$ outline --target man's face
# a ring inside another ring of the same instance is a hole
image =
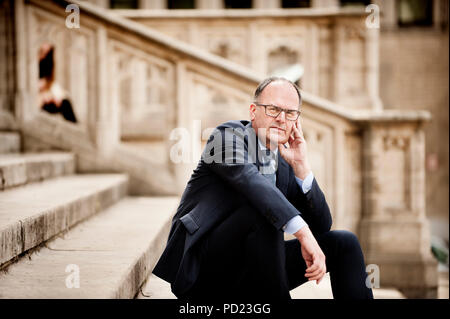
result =
[[[284,145],[288,140],[296,121],[287,120],[285,112],[281,112],[276,118],[266,115],[265,107],[252,104],[250,106],[250,117],[252,121],[252,126],[262,141],[266,141],[266,147],[269,147],[269,140],[272,145],[271,149],[279,143]],[[275,81],[266,86],[258,98],[258,104],[274,105],[284,109],[295,110],[299,110],[299,98],[296,90],[290,83],[282,81]],[[259,136],[262,134],[266,136]]]

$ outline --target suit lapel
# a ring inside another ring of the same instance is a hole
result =
[[[287,195],[288,184],[289,180],[289,164],[284,160],[280,154],[280,152],[278,149],[277,161],[278,159],[278,164],[276,176],[277,176],[276,183],[276,185],[284,195]]]
[[[288,184],[289,180],[289,164],[284,160],[280,154],[279,150],[277,156],[278,164],[276,174],[276,185],[279,190],[285,195],[287,195]],[[254,139],[253,143],[257,146],[256,148],[258,154],[259,151],[259,147],[257,142],[257,138],[252,127],[251,122],[249,122],[245,127],[252,130],[252,134],[249,135]],[[259,156],[255,153],[256,166],[259,168],[260,163],[259,162]]]
[[[259,155],[260,150],[259,145],[257,141],[257,137],[255,132],[252,126],[250,121],[247,125],[245,125],[246,129],[248,133],[248,138],[247,142],[249,160],[250,161],[255,164],[258,170],[260,166]]]

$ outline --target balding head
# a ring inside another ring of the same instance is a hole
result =
[[[300,90],[298,86],[294,83],[282,77],[277,77],[273,76],[273,77],[266,78],[266,79],[261,82],[260,82],[255,91],[254,96],[254,101],[258,101],[259,98],[262,93],[267,86],[274,82],[282,82],[290,84],[296,91],[296,92],[298,96],[298,105],[300,106],[302,102],[302,100]]]
[[[300,92],[297,86],[287,79],[275,77],[270,77],[259,84],[255,92],[255,100],[250,106],[250,117],[252,122],[252,126],[255,130],[260,140],[272,149],[279,144],[285,144],[288,140],[296,121],[286,119],[286,113],[295,113],[299,110],[301,102],[301,97]],[[283,110],[277,115],[274,116],[267,110],[273,106]]]

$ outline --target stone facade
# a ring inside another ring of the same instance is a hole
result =
[[[448,59],[448,32],[443,32],[435,29],[421,30],[408,30],[384,31],[380,39],[380,95],[387,109],[425,109],[430,111],[432,115],[432,121],[425,128],[426,148],[425,152],[426,176],[426,206],[427,216],[431,218],[433,233],[448,240],[449,207],[448,186],[449,174],[448,170],[449,154],[449,131],[448,112],[449,108],[448,77],[449,68]]]
[[[382,109],[378,91],[378,30],[365,28],[366,13],[362,10],[354,9],[341,11],[326,9],[307,11],[293,9],[285,11],[237,11],[229,10],[223,13],[217,11],[199,10],[154,11],[150,10],[114,10],[114,12],[148,26],[174,38],[181,40],[231,61],[251,68],[254,72],[263,76],[277,72],[287,67],[299,64],[304,68],[304,73],[299,82],[303,89],[353,109]]]
[[[272,27],[282,25],[282,20],[277,20],[277,13],[261,13],[251,11],[247,13],[227,11],[221,21],[220,15],[199,11],[187,14],[155,12],[119,11],[126,16],[157,29],[206,49],[213,53],[241,64],[266,66],[252,68],[256,71],[263,70],[269,75],[276,67],[305,61],[304,57],[313,56],[320,61],[308,60],[307,64],[319,65],[320,72],[313,76],[315,68],[311,67],[306,71],[301,83],[306,90],[335,101],[344,106],[364,105],[364,97],[357,97],[367,88],[366,94],[372,96],[372,109],[431,110],[432,122],[424,127],[426,144],[425,161],[427,172],[423,189],[426,194],[426,204],[424,209],[431,221],[432,234],[448,240],[448,164],[448,122],[448,0],[433,0],[432,26],[419,28],[415,27],[403,28],[398,26],[398,2],[381,0],[374,1],[381,13],[381,32],[365,29],[363,36],[367,38],[364,45],[356,40],[363,34],[347,27],[340,28],[339,25],[356,26],[352,18],[336,16],[335,24],[330,33],[320,32],[321,41],[318,46],[300,46],[296,49],[292,48],[293,43],[300,43],[301,35],[296,39],[289,39],[284,35],[298,30],[294,23],[308,18],[296,14],[296,9],[285,11],[284,16],[290,15],[290,25],[285,28],[292,31],[274,32],[274,39],[268,38],[244,41],[248,43],[276,41],[278,48],[272,52],[259,49],[260,55],[248,53],[251,58],[245,59],[245,53],[239,53],[237,44],[231,51],[223,42],[219,49],[204,44],[202,37],[208,38],[214,37],[210,28],[221,28],[221,34],[216,36],[217,42],[224,41],[227,31],[231,32],[239,20],[239,16],[247,15],[247,24],[258,25],[258,30],[264,29],[264,22],[259,21],[260,16],[271,16]],[[385,193],[395,197],[388,199],[395,203],[405,196],[405,186],[399,186],[391,181],[386,183]],[[390,155],[384,159],[388,163],[404,163],[404,156],[399,150],[396,155]],[[325,1],[315,1],[312,7],[321,7],[328,10],[337,8],[338,4]],[[177,22],[190,32],[182,36],[174,31]],[[405,166],[395,166],[387,167],[387,171],[404,172]],[[331,55],[326,48],[331,42],[335,51]],[[214,14],[217,24],[208,22]],[[335,66],[330,67],[336,60],[344,67]],[[252,39],[243,30],[240,35]],[[358,65],[364,65],[363,72],[358,71]],[[346,218],[351,219],[352,214],[346,213]],[[208,29],[208,34],[197,31]],[[251,50],[245,47],[240,52]],[[312,29],[308,29],[307,33],[312,34]],[[318,23],[311,18],[311,23]],[[314,79],[317,79],[319,84],[315,84]],[[377,70],[371,73],[370,68]]]
[[[16,73],[14,59],[14,49],[15,45],[14,38],[14,8],[13,1],[2,1],[0,4],[0,130],[9,130],[15,128],[15,123],[13,115],[14,111],[15,86],[16,84],[15,79]]]
[[[323,189],[333,214],[334,228],[351,230],[359,235],[369,262],[380,265],[382,285],[399,287],[409,296],[433,297],[437,289],[436,264],[429,253],[429,235],[425,207],[425,148],[424,125],[430,118],[426,111],[385,110],[380,107],[378,90],[377,31],[368,31],[360,24],[365,20],[360,11],[346,13],[337,9],[293,14],[276,13],[260,17],[229,13],[232,18],[208,16],[193,21],[190,17],[173,17],[178,22],[188,22],[189,27],[179,28],[165,15],[161,21],[166,34],[121,17],[92,4],[79,2],[82,16],[81,29],[69,29],[64,26],[66,14],[57,3],[31,0],[15,2],[17,15],[16,30],[18,78],[14,117],[20,125],[26,150],[53,148],[70,150],[77,155],[77,172],[118,171],[130,174],[130,191],[134,194],[180,194],[197,162],[210,129],[228,119],[247,118],[253,91],[270,68],[297,59],[305,61],[303,124],[315,175]],[[71,92],[76,112],[82,115],[80,125],[74,125],[37,110],[37,50],[43,41],[50,41],[56,46],[56,75]],[[188,161],[174,162],[173,157],[175,144],[187,146]],[[411,276],[397,276],[407,266]],[[211,52],[232,56],[234,63]],[[218,40],[222,37],[233,45],[224,45]],[[243,20],[256,19],[255,26]],[[187,38],[187,44],[176,37]]]
[[[437,294],[434,288],[424,288],[434,286],[437,280],[436,267],[436,262],[431,255],[429,244],[429,226],[425,212],[425,174],[424,170],[425,156],[425,138],[423,130],[418,129],[417,124],[399,123],[395,126],[385,123],[370,123],[364,132],[363,167],[363,214],[360,225],[360,234],[367,262],[377,264],[382,272],[381,285],[389,284],[399,288],[410,298],[424,297],[429,298],[436,298]]]
[[[194,0],[194,9],[225,9],[225,0]],[[168,5],[167,0],[139,0],[137,4],[137,9],[167,9]],[[282,4],[281,0],[253,0],[251,6],[254,9],[272,9],[281,8]],[[310,6],[319,8],[324,7],[339,7],[339,0],[312,0]],[[98,6],[105,8],[109,8],[110,4],[108,0],[92,0],[91,2],[95,3]]]

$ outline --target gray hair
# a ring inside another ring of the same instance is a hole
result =
[[[299,99],[299,105],[303,104],[302,103],[302,99],[300,91],[300,89],[296,84],[291,81],[287,79],[282,77],[273,76],[268,78],[267,78],[261,82],[259,84],[255,91],[254,96],[255,103],[263,91],[270,83],[279,81],[286,82],[292,85],[295,89],[298,95]]]

